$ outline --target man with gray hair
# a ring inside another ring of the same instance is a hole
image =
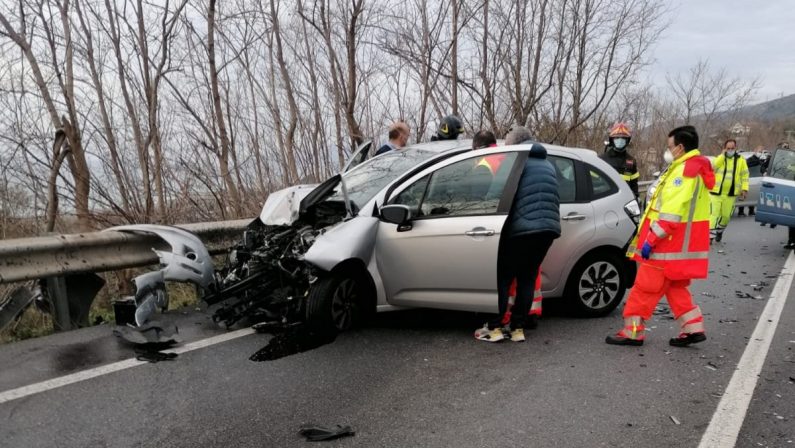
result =
[[[523,143],[527,142],[531,142],[536,141],[529,129],[523,126],[513,126],[508,133],[505,138],[505,145],[514,145]]]

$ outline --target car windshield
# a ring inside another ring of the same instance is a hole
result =
[[[437,154],[436,152],[416,149],[409,149],[389,152],[375,157],[344,174],[343,177],[348,196],[353,206],[357,210],[376,195],[382,189],[399,176],[413,167]],[[343,194],[338,184],[329,200],[334,201],[343,201]]]

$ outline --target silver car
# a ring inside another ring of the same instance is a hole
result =
[[[471,141],[464,140],[420,144],[369,159],[313,188],[299,185],[270,195],[259,218],[248,228],[241,242],[231,251],[227,265],[217,273],[217,288],[204,299],[211,305],[220,304],[214,318],[228,324],[252,315],[264,320],[287,322],[302,320],[323,327],[344,330],[366,319],[371,312],[410,307],[425,307],[496,313],[497,309],[497,252],[501,231],[508,215],[530,145],[502,146],[472,152]],[[635,265],[624,257],[641,212],[632,192],[618,174],[593,151],[544,144],[558,176],[562,234],[552,246],[542,265],[544,298],[565,298],[573,311],[586,316],[599,316],[611,312],[621,301],[634,276]],[[493,175],[481,167],[484,157],[501,160],[499,169]]]

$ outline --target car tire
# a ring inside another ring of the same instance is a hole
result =
[[[608,252],[596,252],[587,255],[580,259],[570,273],[564,294],[575,314],[586,317],[599,317],[607,315],[615,309],[622,301],[627,289],[627,275],[624,260],[618,255]]]
[[[306,322],[313,329],[324,331],[340,332],[349,330],[358,326],[362,323],[364,312],[362,292],[358,283],[354,278],[335,275],[331,275],[318,279],[311,289],[306,303]]]

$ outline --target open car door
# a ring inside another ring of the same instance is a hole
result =
[[[368,140],[359,145],[359,146],[354,152],[348,160],[341,172],[344,173],[352,169],[368,159],[369,155],[369,151],[372,145],[372,141]]]

